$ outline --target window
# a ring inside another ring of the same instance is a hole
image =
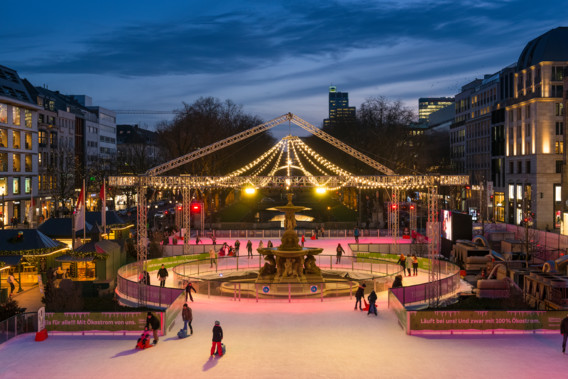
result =
[[[57,134],[55,133],[50,133],[50,146],[52,147],[56,147],[57,145]]]
[[[32,149],[32,134],[30,133],[25,133],[25,149],[30,150]]]
[[[564,104],[562,103],[555,103],[555,115],[558,116],[563,116],[564,114]]]
[[[525,114],[526,118],[530,118],[531,117],[530,114],[530,105],[527,105]]]
[[[557,97],[562,98],[563,96],[563,86],[561,85],[552,85],[551,88],[551,97]]]
[[[519,107],[517,109],[517,120],[521,120],[522,118],[522,109],[523,108]]]
[[[8,134],[6,130],[4,129],[0,129],[0,147],[7,147],[8,142],[7,137],[8,139]]]
[[[531,135],[531,125],[527,123],[525,126],[525,137],[530,137]]]
[[[19,178],[13,178],[13,185],[12,190],[13,194],[20,194],[20,185]]]
[[[554,66],[552,67],[552,71],[551,80],[554,81],[562,81],[563,79],[563,67],[561,66]]]
[[[0,123],[8,124],[6,123],[8,123],[7,114],[8,114],[7,105],[5,104],[0,104]]]
[[[26,194],[30,194],[31,192],[31,178],[28,177],[24,179],[24,190]]]
[[[563,135],[563,122],[556,122],[556,135]]]
[[[514,174],[514,166],[513,162],[509,162],[509,172],[510,174]]]
[[[7,172],[8,170],[8,157],[7,153],[0,153],[0,172]]]
[[[556,141],[555,144],[555,154],[562,154],[564,153],[563,148],[563,142],[561,141]]]
[[[16,172],[20,172],[21,170],[21,161],[20,154],[13,154],[13,171]]]
[[[20,149],[21,145],[21,136],[19,131],[13,131],[13,136],[12,147],[15,149]]]
[[[557,174],[562,173],[563,169],[563,161],[559,160],[558,160],[554,163],[556,163],[556,172]]]
[[[526,161],[526,173],[529,174],[531,173],[531,161]]]
[[[515,195],[514,184],[509,184],[509,188],[508,193],[509,200],[513,201],[515,197]]]
[[[13,106],[12,109],[12,124],[16,126],[20,126],[21,125],[21,121],[20,108],[15,106]]]
[[[38,142],[41,147],[46,146],[47,140],[47,135],[46,131],[40,130],[38,134]]]
[[[523,196],[523,189],[521,184],[517,184],[516,187],[516,196],[517,200],[522,200]]]
[[[32,160],[32,155],[30,154],[26,154],[25,157],[25,172],[32,172],[33,167]]]
[[[24,111],[25,117],[25,127],[30,128],[32,128],[32,112],[29,110],[25,109]]]

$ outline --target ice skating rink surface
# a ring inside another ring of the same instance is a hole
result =
[[[46,341],[35,343],[33,334],[22,335],[0,345],[0,378],[180,378],[184,377],[235,378],[432,378],[558,378],[564,376],[568,367],[568,356],[561,354],[561,334],[445,336],[407,336],[398,325],[395,315],[387,309],[386,294],[382,293],[379,300],[379,317],[353,310],[354,299],[328,299],[324,301],[276,302],[235,301],[198,294],[192,304],[194,336],[179,340],[176,333],[183,324],[180,315],[172,331],[161,338],[157,347],[142,351],[133,349],[138,336],[74,336],[50,335]],[[209,358],[214,320],[220,320],[228,353],[221,358]]]

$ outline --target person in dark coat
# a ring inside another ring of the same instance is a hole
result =
[[[560,331],[563,336],[562,351],[564,353],[565,353],[567,338],[568,340],[568,316],[566,316],[561,322],[560,327]]]
[[[252,243],[249,239],[246,246],[247,247],[248,257],[251,258],[253,257]]]
[[[235,250],[235,255],[238,256],[239,256],[240,245],[240,241],[237,239],[234,244]]]
[[[165,283],[166,279],[168,276],[169,275],[167,270],[164,265],[163,263],[157,274],[157,276],[159,279],[160,283],[160,287],[165,287]]]
[[[193,334],[193,330],[191,324],[193,319],[192,314],[192,309],[186,304],[184,304],[182,310],[182,320],[184,321],[184,325],[183,330],[187,331],[188,324],[190,329],[190,334]]]
[[[393,288],[403,287],[402,282],[402,275],[397,275],[394,280],[392,287]]]
[[[345,252],[340,243],[338,243],[336,250],[336,264],[338,264],[340,263],[342,254],[345,253]]]
[[[151,312],[147,312],[147,318],[145,327],[149,329],[151,328],[153,332],[154,341],[153,342],[154,345],[157,344],[159,339],[158,332],[160,329],[161,324],[159,319]]]
[[[221,342],[223,338],[223,331],[220,325],[220,321],[215,321],[215,325],[213,329],[213,334],[211,352],[211,356],[214,356],[216,348],[220,358],[223,355],[222,346]]]
[[[377,296],[374,290],[373,290],[368,297],[369,302],[369,306],[368,315],[372,313],[373,313],[377,316],[378,315],[376,306]]]
[[[189,297],[192,303],[194,301],[191,293],[192,289],[196,294],[196,289],[193,287],[191,282],[188,282],[185,288],[185,300],[187,303],[188,297]]]
[[[363,285],[359,285],[355,295],[356,299],[356,301],[354,309],[355,311],[357,308],[357,304],[359,304],[359,309],[362,310],[361,303],[361,301],[364,296],[364,290],[366,286],[365,284],[361,284]]]

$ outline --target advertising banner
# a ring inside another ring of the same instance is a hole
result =
[[[45,322],[48,331],[72,332],[95,331],[109,331],[113,332],[134,331],[142,331],[145,327],[147,312],[79,312],[75,313],[45,313]],[[159,317],[160,312],[154,312]]]
[[[546,330],[559,330],[561,320],[568,315],[568,311],[410,311],[410,329],[413,331],[424,330],[439,331],[462,330],[537,330],[541,329]]]

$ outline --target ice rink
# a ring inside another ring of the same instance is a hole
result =
[[[561,353],[561,334],[438,336],[407,336],[398,325],[395,315],[387,310],[386,292],[379,297],[379,317],[353,310],[354,299],[326,299],[323,303],[319,301],[275,302],[235,301],[198,294],[192,304],[194,336],[181,340],[175,334],[183,324],[180,316],[171,332],[161,338],[157,346],[144,351],[134,350],[137,336],[80,336],[52,335],[44,342],[35,342],[32,334],[20,336],[0,345],[0,378],[147,378],[215,377],[230,378],[477,378],[561,378],[568,368],[568,357]],[[209,358],[214,320],[220,320],[228,353],[222,358]],[[347,253],[347,262],[350,254],[345,239],[322,239],[309,242],[305,245],[324,247],[324,254],[333,254],[340,240]],[[405,279],[405,285],[427,280],[427,275],[422,273],[417,277]],[[245,241],[241,240],[241,256],[246,256]],[[253,240],[255,250],[259,240]]]
[[[386,310],[386,300],[384,294],[379,304],[379,317],[368,316],[363,312],[353,310],[353,300],[332,300],[324,302],[271,303],[240,302],[197,295],[192,307],[194,316],[194,335],[180,341],[175,333],[181,326],[181,320],[177,320],[175,330],[162,338],[156,347],[142,351],[134,350],[137,336],[51,336],[44,342],[35,342],[32,334],[17,337],[0,346],[0,378],[52,377],[57,378],[133,378],[156,377],[160,378],[189,377],[258,378],[349,378],[354,377],[411,378],[526,378],[561,377],[568,367],[568,357],[561,353],[561,334],[537,335],[424,337],[408,336],[401,330],[393,313]],[[228,353],[222,358],[210,359],[209,354],[214,320],[220,320]]]

